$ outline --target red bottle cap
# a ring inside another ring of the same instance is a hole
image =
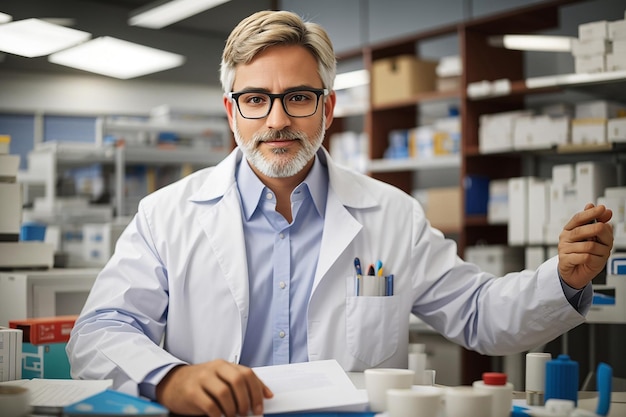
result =
[[[504,373],[491,372],[487,372],[482,374],[483,381],[485,385],[497,385],[501,386],[506,385],[507,381],[507,375]]]

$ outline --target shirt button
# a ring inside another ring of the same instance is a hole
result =
[[[286,287],[286,283],[283,281],[282,280],[279,284],[280,288],[283,289]]]
[[[280,239],[284,239],[284,233],[279,233],[279,235]]]
[[[279,337],[282,338],[284,338],[286,334],[285,333],[284,331],[280,331],[279,333]]]
[[[266,199],[271,200],[273,198],[273,194],[271,193],[267,193],[266,195]]]

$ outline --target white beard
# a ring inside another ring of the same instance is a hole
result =
[[[237,117],[233,117],[234,136],[237,144],[242,151],[248,162],[264,175],[273,178],[285,178],[293,176],[300,172],[313,157],[323,142],[325,131],[325,116],[324,114],[318,130],[315,134],[314,140],[310,141],[308,136],[304,133],[300,131],[284,130],[283,131],[271,130],[254,134],[250,141],[245,142],[242,137],[237,125]],[[258,145],[260,142],[278,139],[286,139],[299,140],[303,147],[294,155],[289,155],[289,150],[282,148],[274,149],[271,157],[267,157],[259,150]]]

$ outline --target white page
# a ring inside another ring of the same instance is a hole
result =
[[[314,410],[322,410],[363,411],[367,405],[367,397],[364,391],[359,390],[355,387],[346,373],[335,360],[325,360],[300,363],[253,368],[254,372],[274,392],[274,397],[264,402],[264,413],[279,413]]]

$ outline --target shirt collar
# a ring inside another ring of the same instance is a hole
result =
[[[247,160],[242,158],[236,171],[237,185],[240,193],[244,214],[247,220],[249,220],[257,208],[267,188],[260,180],[252,170]],[[308,190],[317,211],[321,218],[324,218],[324,214],[326,205],[328,188],[328,173],[326,167],[321,164],[316,154],[313,166],[307,176],[301,184],[295,188],[303,191]]]

